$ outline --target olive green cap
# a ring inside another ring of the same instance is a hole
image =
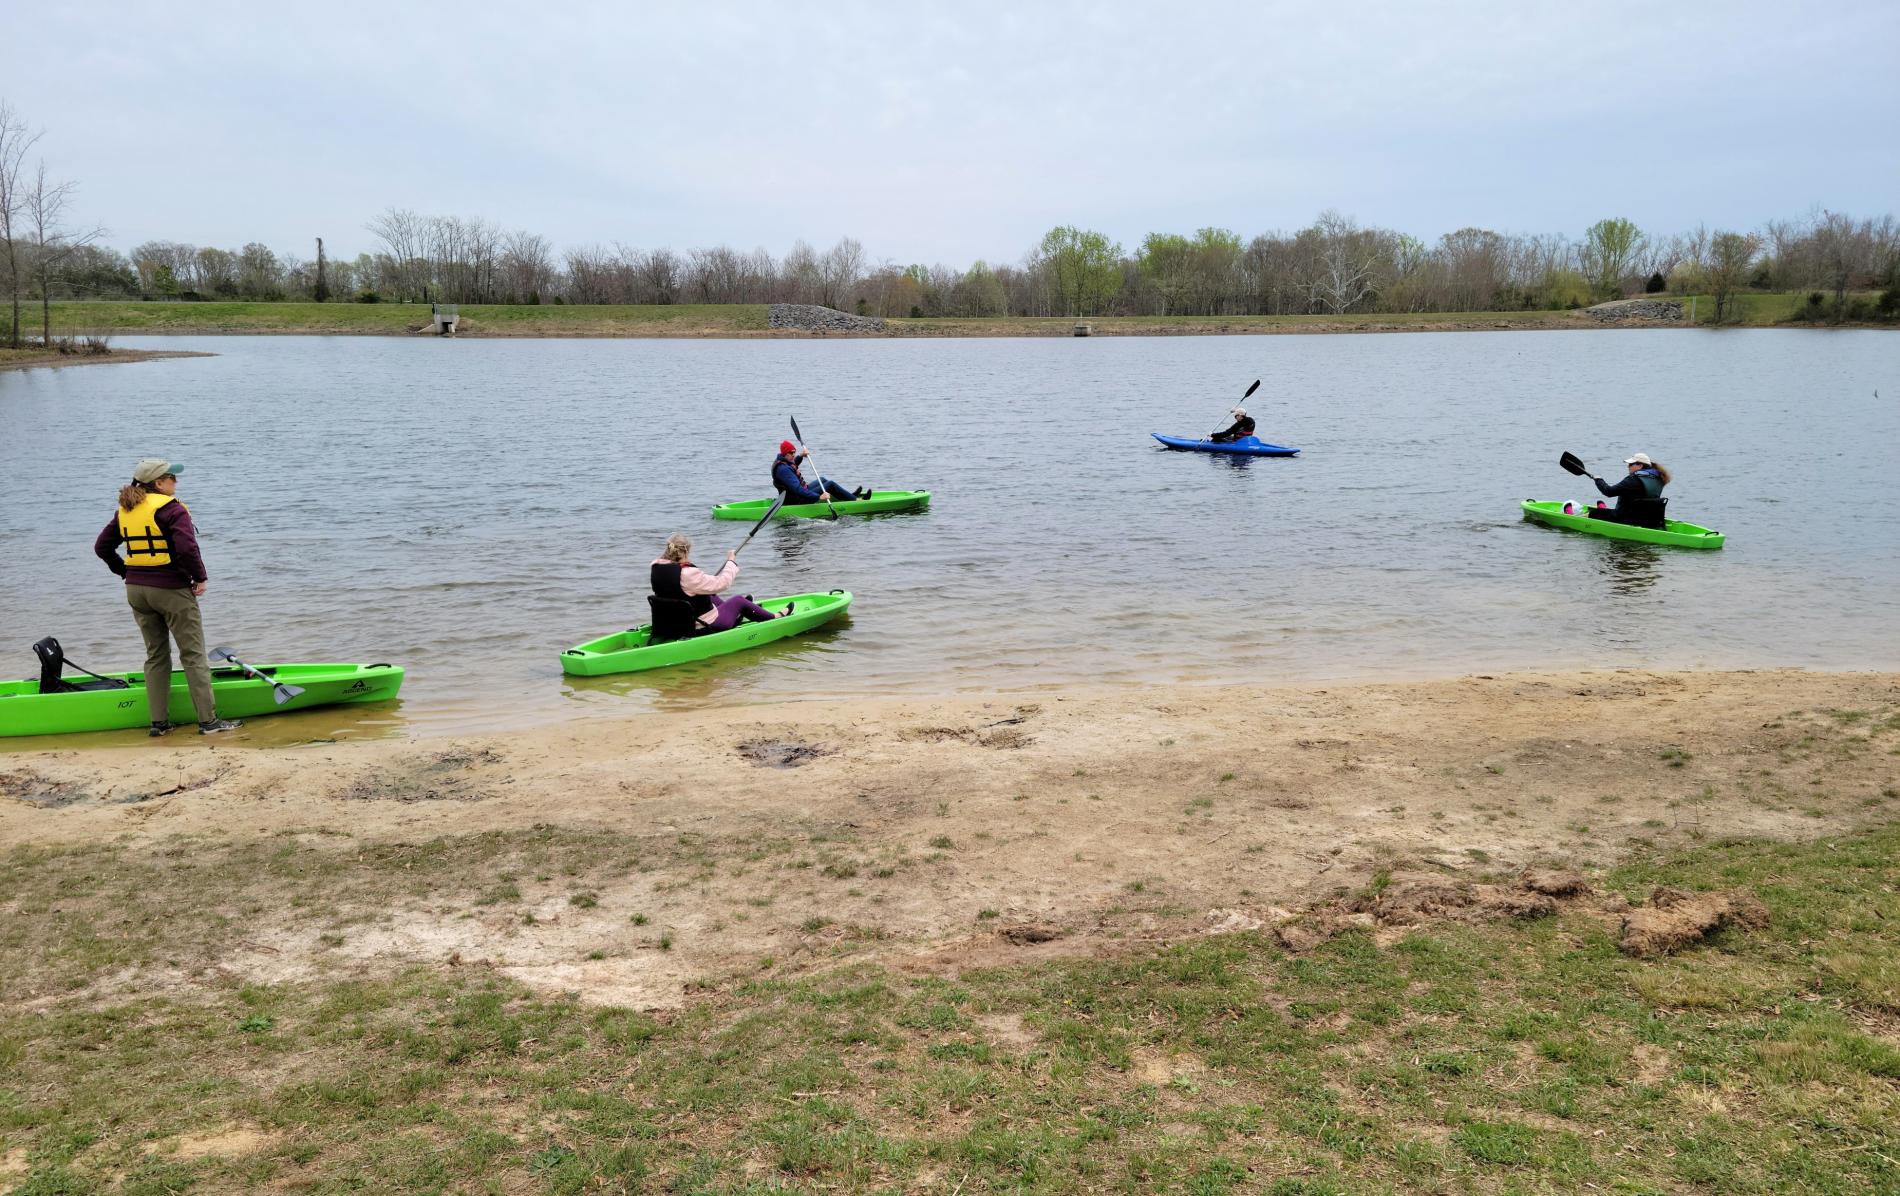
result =
[[[176,475],[183,472],[184,466],[159,458],[149,458],[140,461],[135,465],[132,476],[135,482],[144,483],[151,483],[166,475]]]

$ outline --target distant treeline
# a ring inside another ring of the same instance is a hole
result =
[[[1052,229],[1015,264],[906,264],[873,259],[849,236],[821,252],[800,240],[781,259],[766,250],[638,248],[618,242],[557,250],[545,236],[469,219],[392,208],[364,225],[380,249],[345,260],[327,259],[316,237],[314,259],[253,242],[231,249],[152,240],[123,253],[101,244],[102,230],[77,231],[64,217],[71,186],[25,171],[25,151],[37,139],[0,104],[0,283],[12,301],[58,299],[246,300],[540,304],[811,303],[883,317],[1156,315],[1217,316],[1564,309],[1646,291],[1712,293],[1719,321],[1731,296],[1746,289],[1813,292],[1807,311],[1836,319],[1893,318],[1900,303],[1900,225],[1890,214],[1866,219],[1823,210],[1745,231],[1715,229],[1656,236],[1619,217],[1601,220],[1574,238],[1566,234],[1521,235],[1468,226],[1429,242],[1328,211],[1300,230],[1245,236],[1224,228],[1150,234],[1130,250],[1096,231],[1066,225]],[[1850,299],[1866,290],[1886,291],[1878,302]]]
[[[426,216],[397,208],[368,223],[381,251],[322,263],[254,243],[232,250],[153,240],[125,254],[93,246],[74,251],[52,283],[54,297],[600,304],[811,303],[880,316],[1320,314],[1560,309],[1648,291],[1713,293],[1719,307],[1738,290],[1820,291],[1837,316],[1871,315],[1848,310],[1850,293],[1900,284],[1900,222],[1821,212],[1743,233],[1722,230],[1655,236],[1620,218],[1599,221],[1580,236],[1507,234],[1479,228],[1463,228],[1430,242],[1327,212],[1306,228],[1247,237],[1225,229],[1150,234],[1131,252],[1098,232],[1066,226],[1053,229],[1014,266],[872,263],[858,241],[846,237],[822,252],[801,241],[781,258],[764,249],[582,246],[559,252],[540,234],[503,230],[478,219]]]

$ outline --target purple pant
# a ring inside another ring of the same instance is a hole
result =
[[[730,629],[742,621],[766,621],[775,617],[772,613],[744,596],[714,596],[715,614],[711,622],[702,625],[709,631],[721,631]]]

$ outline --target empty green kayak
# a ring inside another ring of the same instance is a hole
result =
[[[855,515],[926,510],[930,501],[930,492],[921,490],[886,490],[873,492],[868,499],[833,502],[830,507],[823,503],[787,505],[780,508],[774,519],[799,518],[829,518],[833,506],[840,515]],[[763,517],[772,504],[772,498],[725,503],[713,506],[712,513],[716,520],[755,521]]]
[[[1521,505],[1525,519],[1557,528],[1577,531],[1613,539],[1689,548],[1720,549],[1724,544],[1724,534],[1699,525],[1668,519],[1662,529],[1635,526],[1591,518],[1585,515],[1564,515],[1562,502],[1525,500]]]
[[[275,701],[271,682],[254,679],[235,668],[213,669],[211,678],[219,717],[241,719],[332,704],[380,701],[396,698],[405,670],[388,664],[296,663],[260,667],[260,671],[285,684],[301,687],[304,691],[280,706]],[[39,680],[0,682],[0,737],[138,728],[148,727],[151,720],[142,672],[103,674],[106,680],[126,683],[108,688],[101,680],[84,680],[84,685],[100,687],[41,694]],[[173,671],[167,718],[178,725],[196,721],[183,671]]]
[[[562,672],[578,676],[594,676],[662,668],[719,656],[759,646],[816,628],[846,611],[853,599],[852,593],[836,590],[823,594],[800,594],[762,600],[758,604],[777,613],[788,603],[795,604],[794,614],[762,622],[745,622],[727,630],[649,645],[650,623],[584,643],[561,653]]]

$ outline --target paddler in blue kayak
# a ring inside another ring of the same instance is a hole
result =
[[[1249,437],[1254,435],[1256,426],[1255,422],[1242,407],[1237,406],[1229,412],[1234,418],[1233,424],[1225,430],[1212,434],[1210,441],[1214,443],[1228,443]]]
[[[803,478],[797,463],[808,455],[787,439],[781,442],[772,470],[772,478],[775,489],[786,495],[786,505],[803,505],[826,502],[827,496],[834,502],[868,498],[872,494],[868,489],[848,490],[830,479],[819,477],[817,486],[807,483]]]
[[[1592,479],[1601,494],[1617,500],[1616,508],[1587,508],[1585,513],[1592,518],[1634,526],[1661,528],[1665,525],[1663,489],[1672,479],[1669,471],[1646,454],[1639,452],[1626,459],[1626,476],[1613,485],[1591,474]]]

